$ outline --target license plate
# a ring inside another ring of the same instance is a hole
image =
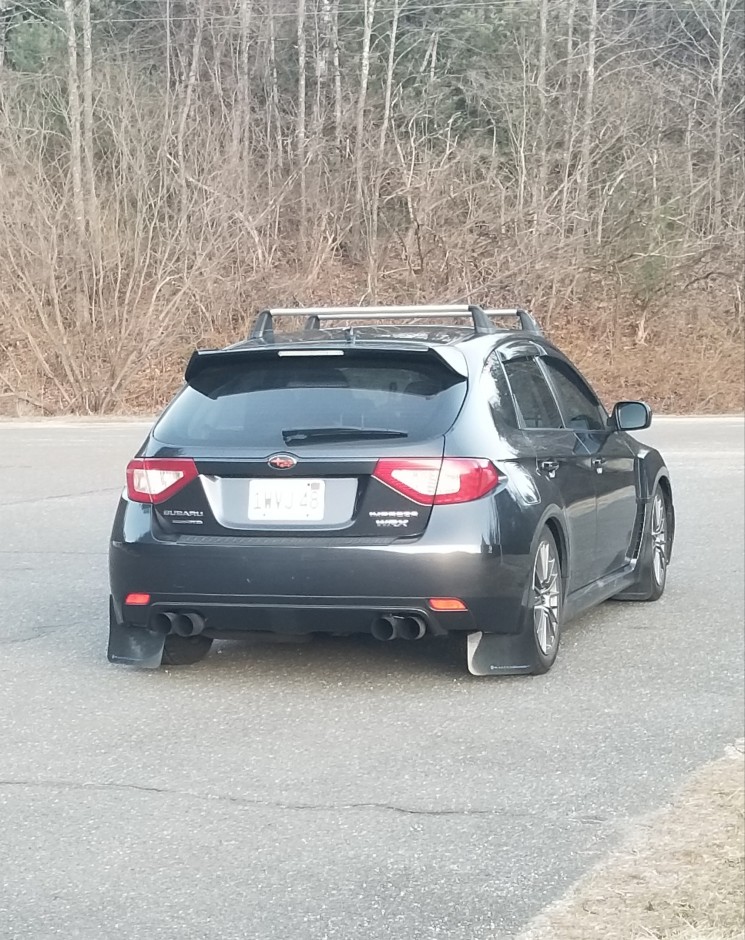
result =
[[[258,522],[269,521],[304,522],[323,521],[324,515],[325,481],[311,479],[277,480],[254,479],[249,482],[249,501],[248,516],[249,520]]]

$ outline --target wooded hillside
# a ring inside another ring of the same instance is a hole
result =
[[[241,338],[258,307],[280,303],[471,301],[530,307],[556,341],[575,356],[604,397],[643,396],[665,410],[729,411],[742,409],[743,263],[745,220],[745,27],[741,0],[204,0],[0,0],[0,414],[153,409],[175,388],[190,348]]]

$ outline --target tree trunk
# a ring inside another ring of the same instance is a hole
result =
[[[724,65],[727,52],[725,44],[725,34],[731,8],[728,4],[728,0],[720,0],[719,11],[719,27],[717,40],[717,57],[714,88],[715,94],[715,128],[713,182],[713,231],[718,234],[721,230],[722,218],[722,160],[724,81]]]
[[[83,138],[85,161],[87,214],[94,257],[100,264],[101,242],[101,228],[95,182],[95,176],[93,130],[93,76],[92,33],[90,0],[81,0],[83,27],[82,33],[83,61],[82,83],[83,93]]]
[[[296,157],[299,175],[300,187],[300,219],[299,232],[301,249],[305,247],[307,223],[307,186],[306,163],[306,55],[305,10],[306,0],[298,0],[297,11],[297,38],[298,60],[297,109],[296,136]]]
[[[267,11],[268,23],[269,90],[268,94],[269,102],[267,146],[267,154],[269,177],[271,181],[273,163],[272,154],[276,151],[277,166],[281,171],[284,161],[281,115],[279,109],[278,74],[277,70],[276,53],[275,21],[273,0],[268,0],[268,7]]]
[[[313,109],[312,128],[313,135],[316,140],[320,137],[324,123],[325,111],[326,89],[331,40],[331,9],[329,0],[321,0],[321,26],[316,49],[315,62],[315,92]]]
[[[172,14],[171,12],[172,0],[165,0],[165,9],[164,13],[165,17],[166,45],[166,83],[167,97],[170,98],[172,79],[171,73],[172,69]]]
[[[359,89],[357,101],[356,116],[355,161],[356,195],[355,213],[358,223],[362,216],[364,196],[364,147],[365,129],[364,122],[366,101],[370,67],[370,54],[371,36],[375,10],[375,0],[364,0],[364,23],[361,56]]]
[[[597,0],[588,0],[590,18],[589,23],[588,41],[585,70],[585,88],[583,121],[580,156],[578,203],[578,231],[583,241],[589,230],[589,186],[592,134],[594,111],[595,74],[598,15]]]
[[[574,68],[573,62],[574,42],[574,20],[577,0],[568,0],[566,28],[567,32],[566,36],[563,119],[565,128],[563,145],[564,167],[561,208],[560,213],[560,227],[562,243],[566,240],[568,228],[568,211],[570,187],[569,183],[572,169],[575,115],[573,82]]]
[[[0,0],[0,70],[4,67],[5,54],[7,38],[7,34],[10,16],[10,6],[11,0]]]
[[[368,251],[368,288],[371,302],[375,304],[377,295],[378,249],[379,206],[382,177],[384,171],[386,142],[391,110],[397,34],[400,14],[400,0],[394,0],[390,33],[390,42],[386,73],[383,116],[379,134],[373,191],[371,201],[371,212]]]
[[[547,176],[547,90],[546,83],[547,61],[548,31],[548,0],[540,0],[539,49],[538,53],[537,84],[539,116],[537,140],[537,175],[534,198],[534,216],[535,220],[534,235],[536,239],[540,238],[544,225]]]
[[[83,283],[83,262],[86,239],[86,217],[82,178],[82,136],[80,91],[77,56],[77,34],[75,18],[75,0],[64,0],[64,10],[66,19],[68,62],[68,103],[70,127],[70,162],[73,196],[73,209],[75,221],[76,241],[75,253],[78,269],[75,285],[75,301],[78,323],[81,327],[88,320],[88,311],[82,287]]]
[[[339,41],[338,19],[339,15],[339,0],[332,0],[331,9],[331,35],[334,93],[334,136],[337,154],[341,154],[343,135],[343,109]]]
[[[239,151],[244,162],[243,172],[246,173],[247,143],[247,136],[250,123],[249,98],[250,77],[249,60],[249,46],[250,28],[252,13],[252,0],[240,0],[239,18],[240,22],[239,69],[239,94],[240,126],[238,138],[241,143]]]
[[[182,236],[186,225],[188,210],[188,194],[185,152],[185,141],[187,125],[197,78],[200,57],[205,15],[205,0],[197,0],[198,4],[197,20],[192,45],[190,66],[183,97],[177,132],[177,154],[180,201],[179,224]]]

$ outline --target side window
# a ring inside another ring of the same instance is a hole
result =
[[[516,403],[522,426],[527,429],[550,428],[559,428],[563,426],[562,419],[552,392],[536,359],[531,357],[524,357],[507,360],[503,365]]]
[[[579,374],[563,361],[548,357],[543,360],[543,365],[548,373],[557,395],[567,426],[575,430],[602,430],[606,428],[606,417],[597,400]]]
[[[490,399],[489,403],[494,423],[498,430],[503,424],[513,428],[519,427],[514,403],[501,361],[497,354],[492,354],[486,362],[486,370],[491,379],[489,384],[490,394]]]

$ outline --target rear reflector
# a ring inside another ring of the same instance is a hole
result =
[[[126,469],[127,491],[129,499],[137,502],[157,504],[168,499],[199,475],[194,461],[189,458],[160,459],[156,458],[139,458],[130,461]]]
[[[467,608],[463,601],[457,598],[430,598],[428,602],[429,605],[432,610],[443,611],[465,611]]]
[[[386,458],[378,461],[372,476],[406,497],[424,505],[462,503],[480,498],[495,488],[499,482],[499,474],[492,463],[485,459],[459,458],[402,458],[398,459]]]
[[[125,605],[134,606],[142,606],[150,604],[150,595],[145,593],[130,593],[125,598]]]

